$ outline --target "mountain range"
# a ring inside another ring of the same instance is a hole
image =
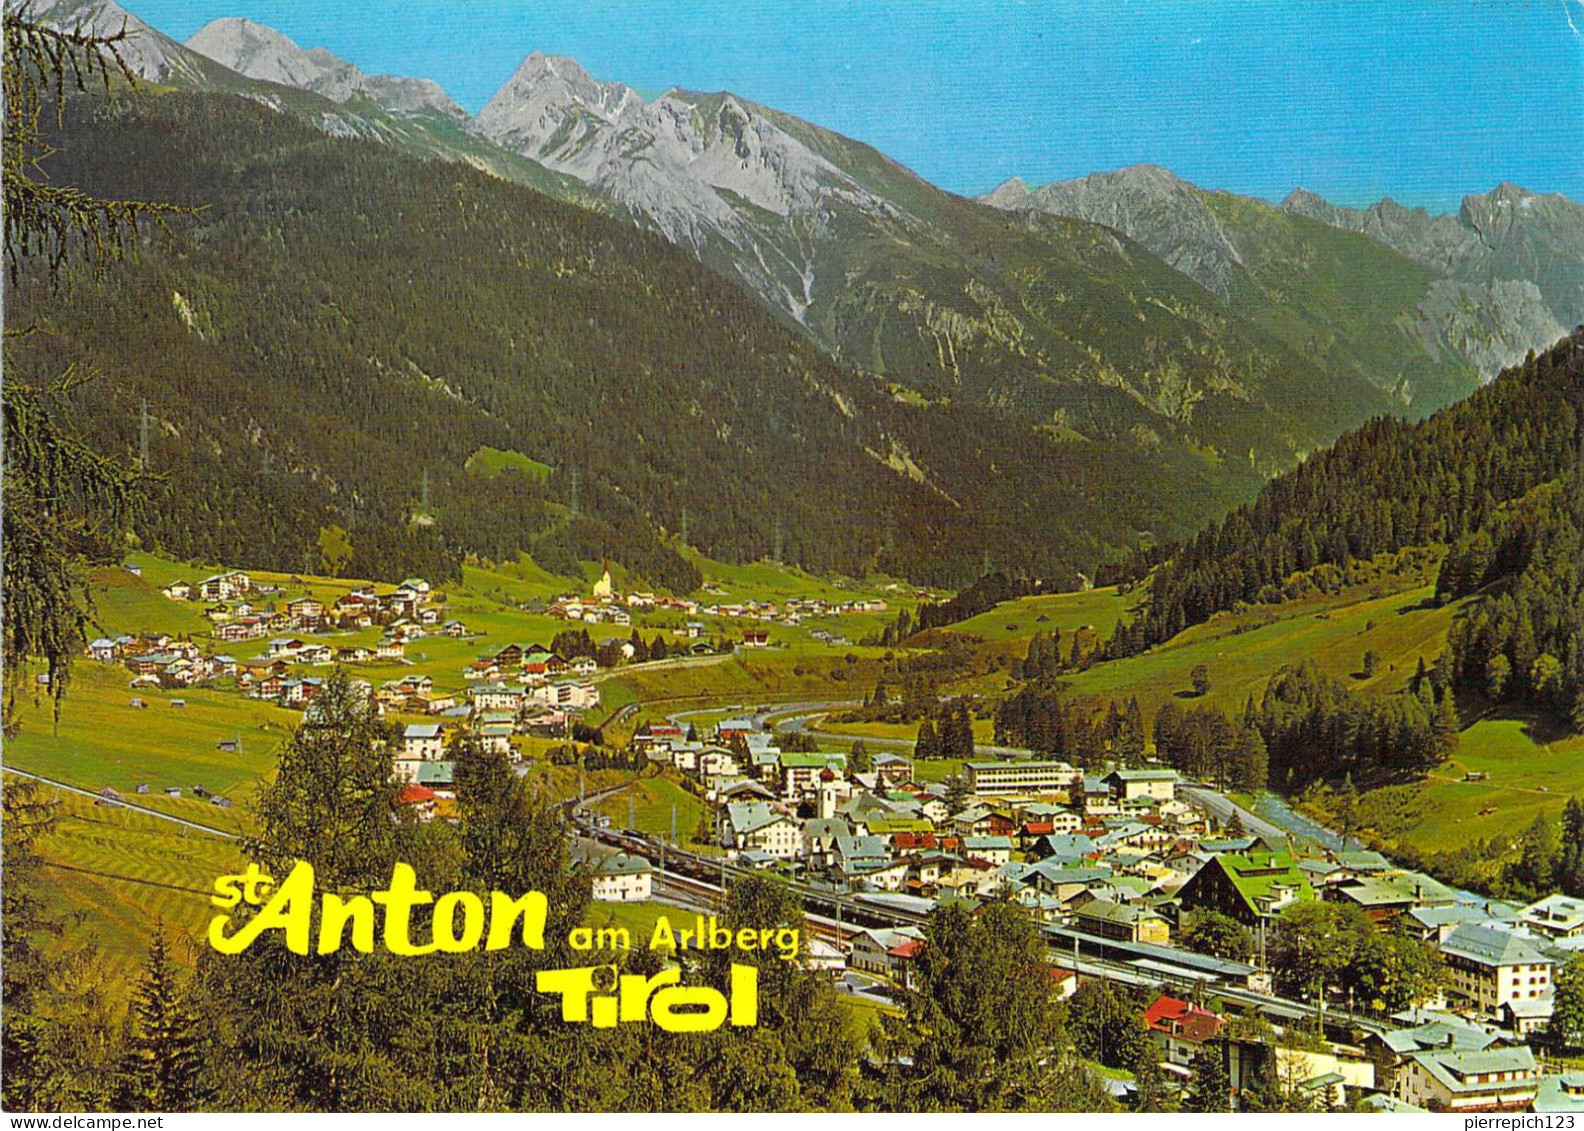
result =
[[[1126,233],[1238,309],[1284,338],[1328,351],[1334,363],[1422,370],[1427,359],[1438,366],[1473,365],[1485,381],[1584,319],[1584,207],[1559,196],[1541,196],[1508,184],[1466,199],[1456,216],[1434,216],[1384,200],[1366,210],[1342,209],[1299,189],[1278,206],[1252,198],[1204,190],[1157,166],[1138,166],[1031,189],[1015,177],[981,199],[1005,210],[1085,219]],[[1314,325],[1331,330],[1334,340],[1318,344],[1308,333]]]
[[[1580,206],[1504,188],[1465,204],[1468,221],[1384,208],[1352,213],[1299,193],[1282,206],[1197,188],[1161,169],[1137,169],[1034,190],[1012,181],[978,202],[938,189],[869,146],[729,93],[669,92],[649,100],[623,84],[594,80],[573,60],[533,53],[473,119],[427,79],[365,75],[357,66],[248,20],[218,19],[180,45],[105,0],[57,0],[41,9],[57,25],[130,30],[124,54],[137,76],[159,86],[243,97],[335,139],[375,143],[402,157],[462,163],[661,237],[749,294],[772,317],[881,392],[867,455],[895,474],[965,507],[970,480],[1031,474],[1006,458],[1087,469],[1041,505],[1032,529],[1071,540],[1070,563],[1093,565],[1144,533],[1190,529],[1355,424],[1382,414],[1421,416],[1466,394],[1502,366],[1555,339],[1579,312]],[[1001,459],[941,440],[943,420],[959,426],[973,412]],[[1107,492],[1134,500],[1099,521]],[[1171,499],[1166,515],[1138,499]]]

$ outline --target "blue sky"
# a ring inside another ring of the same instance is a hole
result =
[[[434,78],[470,111],[476,111],[532,50],[573,56],[597,78],[622,81],[652,95],[671,86],[736,92],[870,143],[939,185],[965,194],[979,194],[1015,174],[1034,184],[1145,162],[1164,165],[1202,185],[1277,199],[1301,185],[1343,204],[1365,204],[1385,195],[1440,212],[1503,180],[1584,200],[1584,0],[936,0],[798,0],[629,0],[424,0],[331,4],[316,0],[129,0],[131,11],[180,40],[219,16],[244,16],[280,29],[304,47],[323,46],[371,71]]]

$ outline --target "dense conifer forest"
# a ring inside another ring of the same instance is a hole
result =
[[[1133,542],[1139,528],[1186,535],[1193,521],[1235,501],[1230,486],[1183,452],[1145,456],[1135,445],[1061,443],[990,407],[901,397],[878,380],[835,364],[680,250],[620,223],[456,164],[419,160],[369,142],[332,138],[246,98],[164,92],[85,102],[49,163],[51,175],[104,195],[171,201],[201,210],[144,234],[141,256],[55,302],[27,270],[9,298],[11,317],[41,325],[7,357],[18,379],[37,383],[72,366],[98,375],[73,390],[68,408],[89,443],[134,460],[142,449],[146,401],[149,468],[160,477],[137,528],[143,542],[177,556],[260,568],[329,569],[351,577],[454,576],[467,554],[500,560],[524,550],[559,572],[606,553],[654,585],[691,590],[699,580],[681,544],[733,562],[773,556],[813,570],[855,572],[878,568],[929,582],[959,586],[1000,565],[1065,584]],[[469,473],[468,458],[487,445],[549,465],[549,476]]]
[[[1446,547],[1437,589],[1440,600],[1479,595],[1470,612],[1458,620],[1452,633],[1448,674],[1455,688],[1500,703],[1522,703],[1560,712],[1584,728],[1584,552],[1584,330],[1580,330],[1460,403],[1419,424],[1378,419],[1271,483],[1258,498],[1185,543],[1137,556],[1116,575],[1124,582],[1149,581],[1145,614],[1120,627],[1107,648],[1114,657],[1134,654],[1240,603],[1280,600],[1284,585],[1294,573],[1321,570],[1415,547]]]

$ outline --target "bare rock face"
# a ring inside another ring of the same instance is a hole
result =
[[[114,36],[124,31],[125,38],[114,46],[122,61],[137,78],[149,81],[158,81],[167,77],[173,70],[184,73],[191,70],[181,45],[132,15],[113,0],[43,0],[25,7],[29,16],[49,26],[63,30],[78,30],[98,36]]]
[[[1468,359],[1487,380],[1495,377],[1502,369],[1521,363],[1530,350],[1565,337],[1568,328],[1557,320],[1536,284],[1526,280],[1499,280],[1482,283],[1448,279],[1436,280],[1419,304],[1413,329],[1432,354],[1443,359]]]
[[[1336,228],[1363,233],[1456,280],[1489,288],[1498,283],[1528,282],[1534,286],[1557,327],[1568,328],[1584,321],[1584,206],[1558,194],[1538,194],[1505,182],[1488,193],[1466,196],[1456,214],[1432,215],[1422,208],[1408,209],[1387,198],[1364,209],[1339,208],[1304,190],[1292,193],[1283,204],[1284,210],[1322,221]],[[1506,296],[1503,303],[1515,301],[1518,292],[1509,287],[1488,291]]]
[[[276,30],[245,19],[227,18],[209,22],[187,41],[186,47],[247,77],[316,93],[339,103],[366,96],[385,110],[411,115],[434,114],[460,121],[468,116],[435,82],[425,79],[365,74],[356,66],[321,47],[305,50]]]
[[[1229,298],[1243,258],[1197,187],[1159,166],[1142,165],[1029,190],[1021,181],[1006,183],[981,200],[994,206],[1017,211],[1036,211],[1099,223],[1123,232],[1223,299]]]
[[[1278,209],[1262,201],[1209,193],[1159,167],[1140,166],[1032,189],[1014,179],[982,198],[982,202],[1014,212],[1051,214],[1102,223],[1126,234],[1217,295],[1235,304],[1251,285],[1282,305],[1291,297],[1292,271],[1304,271],[1313,240],[1297,224],[1312,222],[1364,236],[1434,273],[1419,284],[1425,288],[1416,306],[1405,311],[1396,325],[1439,364],[1468,366],[1486,380],[1523,358],[1528,349],[1548,346],[1584,317],[1584,209],[1563,197],[1541,197],[1509,184],[1466,200],[1457,215],[1435,215],[1385,199],[1362,211],[1338,207],[1309,191],[1295,190]],[[1350,258],[1356,283],[1365,284],[1371,270],[1344,246],[1334,246],[1336,269],[1345,271]]]
[[[812,300],[814,257],[787,246],[788,225],[799,227],[815,242],[831,231],[838,214],[855,210],[870,216],[893,217],[897,210],[784,128],[777,114],[729,94],[702,95],[673,90],[651,102],[623,84],[597,81],[572,59],[533,53],[481,111],[475,125],[486,137],[555,171],[575,178],[670,240],[709,257],[712,249],[731,258],[748,284],[798,321]]]

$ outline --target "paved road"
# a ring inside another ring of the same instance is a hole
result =
[[[590,683],[599,683],[611,679],[633,674],[656,671],[714,666],[735,658],[731,652],[701,656],[687,656],[620,666],[615,668],[606,669],[589,678]]]
[[[1210,813],[1223,824],[1229,822],[1234,813],[1239,815],[1243,825],[1249,834],[1261,837],[1275,845],[1283,843],[1289,839],[1290,832],[1236,804],[1221,794],[1202,786],[1182,786],[1183,797],[1197,807]]]
[[[241,839],[236,834],[168,814],[121,799],[108,799],[98,793],[39,775],[4,766],[0,768],[7,773],[44,783],[56,788],[84,796],[107,805],[123,807],[146,815],[229,840]]]

